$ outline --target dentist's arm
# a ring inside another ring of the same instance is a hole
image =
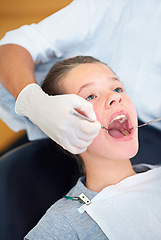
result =
[[[17,45],[5,45],[0,47],[0,57],[1,61],[0,70],[0,80],[5,87],[17,99],[15,109],[16,113],[23,116],[26,116],[44,132],[48,136],[55,141],[65,149],[75,154],[84,152],[98,134],[101,127],[99,122],[96,119],[92,104],[80,97],[75,95],[49,96],[43,92],[41,88],[36,83],[34,76],[34,64],[31,56],[27,50]],[[74,108],[78,109],[95,122],[93,123],[81,119],[71,114]]]
[[[8,91],[16,98],[24,87],[31,83],[36,83],[34,76],[34,63],[30,54],[26,49],[18,45],[12,44],[6,44],[8,45],[4,45],[0,46],[0,80],[1,82]]]

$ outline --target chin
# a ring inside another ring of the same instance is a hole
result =
[[[124,136],[117,138],[115,138],[109,135],[107,131],[101,131],[97,137],[95,138],[91,144],[87,149],[86,153],[91,154],[92,154],[93,157],[98,157],[110,159],[129,159],[133,157],[137,154],[138,150],[138,135],[137,131],[131,131],[131,134],[127,135],[129,136]]]
[[[129,159],[135,156],[138,152],[138,140],[132,139],[134,140],[123,142],[118,143],[120,144],[115,144],[118,146],[116,146],[118,154],[119,157],[123,159]]]

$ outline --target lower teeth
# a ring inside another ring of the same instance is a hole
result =
[[[127,136],[131,134],[127,131],[127,130],[123,130],[122,132],[124,136]]]

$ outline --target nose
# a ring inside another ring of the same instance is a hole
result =
[[[107,107],[114,106],[112,105],[120,104],[122,102],[122,98],[120,93],[114,92],[112,92],[108,98],[106,104]]]

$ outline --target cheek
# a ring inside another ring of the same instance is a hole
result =
[[[99,106],[99,104],[94,104],[96,105],[93,105],[94,110],[98,121],[101,123],[102,121],[103,112],[102,109],[102,105]]]
[[[135,121],[135,122],[139,121],[137,120],[137,116],[136,109],[131,99],[128,97],[128,100],[127,98],[129,113],[130,111],[131,115]]]
[[[106,130],[102,129],[101,129],[99,133],[96,138],[95,138],[91,144],[88,148],[88,151],[92,152],[96,155],[95,156],[97,155],[102,156],[106,155],[109,150],[108,147],[107,140],[105,136],[106,133],[104,131]]]
[[[97,155],[97,152],[100,154],[102,148],[102,152],[104,150],[107,145],[104,131],[106,130],[101,129],[99,133],[88,148],[88,150],[89,150],[96,153]],[[103,114],[102,109],[102,105],[100,104],[93,104],[93,106],[97,119],[101,124],[102,122]]]
[[[93,148],[94,148],[97,149],[95,148],[103,149],[106,141],[105,133],[106,134],[104,129],[101,129],[98,135],[94,140],[92,143]],[[101,110],[102,108],[98,106],[94,106],[95,113],[98,121],[102,124],[103,120],[103,112]]]

